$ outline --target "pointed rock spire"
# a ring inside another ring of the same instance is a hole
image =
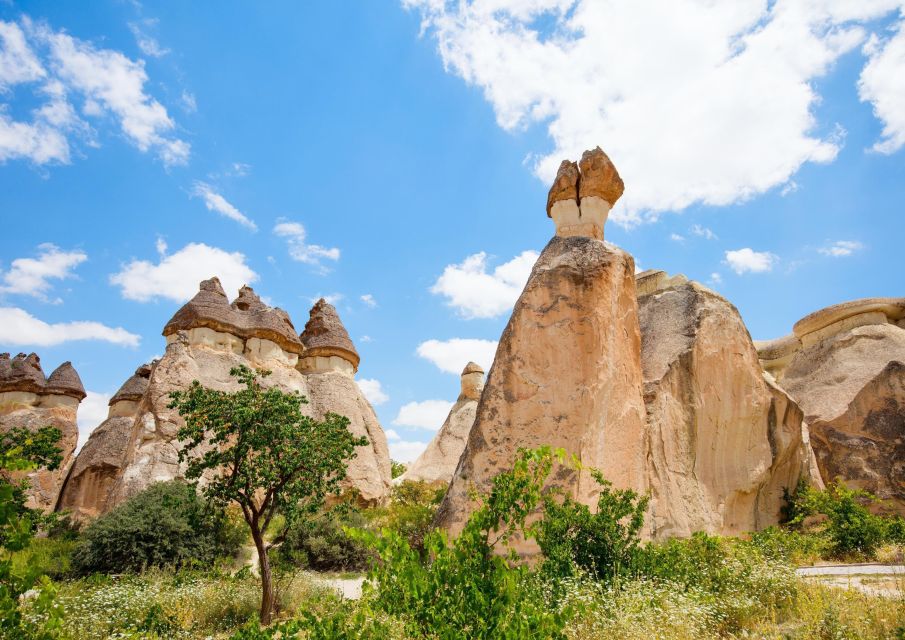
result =
[[[300,337],[306,349],[305,356],[326,356],[335,355],[349,361],[357,371],[360,358],[358,353],[334,306],[329,303],[322,297],[315,304],[310,311],[310,316]]]
[[[111,406],[118,402],[127,400],[132,401],[139,401],[148,388],[151,371],[151,364],[144,364],[137,368],[135,372],[120,388],[114,395],[109,402]]]
[[[34,353],[28,354],[20,353],[10,360],[9,353],[2,353],[0,357],[0,391],[17,391],[37,393],[43,393],[46,382],[45,376],[40,364],[40,358]]]
[[[47,380],[45,392],[54,394],[71,396],[80,400],[84,399],[87,395],[80,377],[70,361],[66,361],[53,371]]]

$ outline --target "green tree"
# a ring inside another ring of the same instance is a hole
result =
[[[185,422],[177,437],[186,444],[180,453],[180,459],[187,462],[186,478],[193,479],[205,478],[204,493],[209,500],[222,506],[234,501],[241,508],[259,556],[262,590],[260,618],[262,624],[270,624],[274,605],[274,595],[269,551],[284,540],[290,527],[306,515],[313,515],[322,507],[327,495],[340,492],[340,482],[345,478],[347,461],[353,457],[355,447],[367,445],[367,439],[354,437],[348,429],[349,419],[329,412],[322,421],[303,415],[300,407],[308,401],[298,393],[287,393],[275,388],[265,388],[259,380],[271,372],[240,366],[229,371],[244,387],[234,393],[205,388],[195,380],[188,390],[172,392],[170,407],[178,410]],[[284,524],[269,541],[263,535],[278,512],[284,516]]]
[[[61,608],[54,602],[55,591],[51,582],[35,567],[26,567],[21,572],[15,569],[12,556],[16,552],[27,548],[31,542],[36,524],[41,517],[25,506],[26,482],[14,480],[13,473],[44,467],[50,470],[57,469],[62,461],[61,452],[57,445],[62,435],[59,429],[48,426],[34,432],[21,428],[14,428],[0,436],[0,638],[43,640],[56,637],[62,618]],[[43,623],[31,623],[22,618],[19,597],[35,587],[39,588],[31,606]]]

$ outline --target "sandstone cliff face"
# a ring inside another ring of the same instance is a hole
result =
[[[126,456],[131,440],[133,427],[140,403],[147,391],[152,367],[156,362],[140,366],[110,400],[107,419],[95,428],[79,453],[69,473],[57,503],[57,509],[71,511],[75,518],[82,519],[94,517],[105,512],[112,506],[111,493],[121,477],[126,461]]]
[[[45,426],[54,426],[61,430],[62,436],[58,446],[62,451],[63,458],[60,468],[55,471],[38,470],[23,474],[31,486],[27,493],[27,506],[48,511],[54,508],[64,478],[72,462],[72,455],[78,441],[77,408],[86,395],[78,374],[69,362],[64,362],[46,379],[41,367],[39,357],[33,353],[29,355],[21,354],[11,359],[7,352],[0,355],[0,433],[18,427],[35,431]]]
[[[475,506],[469,501],[469,490],[486,491],[495,475],[510,467],[519,447],[550,445],[575,455],[585,466],[599,468],[616,486],[645,491],[645,411],[641,391],[640,339],[634,276],[634,261],[630,255],[602,241],[604,218],[611,205],[595,194],[621,193],[621,181],[599,148],[581,162],[591,167],[593,194],[582,198],[581,177],[565,162],[547,204],[558,230],[537,261],[500,340],[493,365],[477,407],[474,425],[446,496],[438,512],[437,523],[456,535]],[[583,503],[594,504],[599,491],[589,472],[557,468],[549,480]],[[577,190],[563,187],[570,180],[578,180]],[[600,175],[604,181],[608,175],[613,184],[594,183]],[[533,549],[524,544],[520,551],[531,553]]]
[[[809,474],[811,453],[801,410],[781,388],[764,378],[753,343],[734,305],[701,285],[661,273],[659,288],[645,282],[646,294],[639,298],[644,390],[650,438],[649,463],[651,502],[648,524],[652,537],[687,536],[696,531],[735,535],[777,523],[785,488],[794,488],[802,474]],[[649,281],[653,275],[641,274],[639,280]]]
[[[777,371],[780,383],[801,405],[810,428],[812,443],[823,479],[827,482],[840,477],[848,486],[864,488],[888,502],[883,506],[905,514],[905,330],[902,326],[905,315],[905,298],[883,298],[853,301],[821,310],[799,321],[794,328],[797,349],[787,356],[787,364]]]
[[[405,473],[396,479],[397,483],[408,481],[421,481],[431,483],[447,484],[451,482],[459,460],[465,448],[468,437],[475,420],[477,406],[484,384],[484,372],[476,363],[470,362],[462,372],[460,384],[461,390],[457,400],[440,429],[424,451],[408,468]]]
[[[369,437],[369,446],[359,447],[349,467],[349,488],[356,488],[365,501],[379,501],[388,494],[390,485],[390,463],[385,437],[373,410],[361,394],[353,377],[356,365],[337,357],[343,366],[328,357],[319,361],[309,354],[286,312],[266,306],[250,288],[244,287],[231,305],[217,278],[202,282],[199,293],[173,316],[164,329],[167,345],[164,356],[148,369],[143,392],[137,396],[117,394],[111,402],[111,414],[80,455],[59,507],[72,508],[86,515],[100,514],[156,482],[182,477],[186,469],[177,459],[180,448],[176,435],[183,422],[176,411],[168,408],[171,392],[187,388],[195,379],[208,388],[230,391],[239,388],[228,371],[240,365],[271,370],[264,383],[288,391],[296,391],[308,398],[309,404],[302,406],[306,414],[321,418],[328,410],[348,416],[352,433]],[[136,386],[134,375],[123,388]]]

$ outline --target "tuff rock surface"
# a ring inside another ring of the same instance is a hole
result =
[[[451,482],[460,458],[465,448],[468,437],[475,420],[477,406],[484,386],[484,370],[474,362],[470,362],[462,372],[460,382],[460,394],[440,429],[424,451],[408,468],[405,473],[396,479],[397,483],[408,481],[420,481],[447,484]]]
[[[34,353],[27,355],[21,353],[11,359],[8,353],[1,353],[0,358],[0,432],[4,433],[13,428],[24,428],[34,431],[46,426],[56,426],[63,434],[58,445],[62,452],[63,459],[59,469],[54,471],[41,470],[13,474],[18,477],[25,477],[30,485],[27,494],[27,506],[48,511],[54,508],[65,476],[71,464],[78,438],[77,415],[78,406],[86,394],[78,374],[69,361],[63,363],[46,378],[40,363],[40,358]]]
[[[866,489],[884,501],[880,508],[905,513],[905,326],[905,298],[873,298],[842,303],[811,314],[794,325],[795,348],[785,355],[786,365],[773,370],[780,383],[800,403],[810,430],[812,443],[823,480],[830,481],[840,477],[848,486]],[[770,364],[770,352],[762,348],[760,356]]]
[[[646,293],[639,298],[643,374],[649,438],[648,468],[651,503],[648,524],[652,538],[687,536],[696,531],[734,535],[776,524],[783,504],[783,489],[795,487],[799,478],[815,472],[802,411],[788,395],[763,374],[754,345],[736,307],[704,286],[681,277],[671,278],[660,272],[658,288],[646,282]],[[649,282],[653,274],[644,273],[638,279]]]

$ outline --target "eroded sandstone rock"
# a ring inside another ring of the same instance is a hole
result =
[[[604,226],[610,210],[623,193],[624,189],[623,181],[607,155],[598,147],[584,153],[578,164],[567,160],[563,161],[548,195],[547,206],[547,213],[556,223],[556,234],[563,237],[575,236],[590,237],[603,240]]]
[[[440,429],[422,454],[411,464],[403,475],[396,479],[397,482],[414,481],[448,484],[452,479],[461,455],[465,448],[469,433],[475,420],[477,406],[484,384],[484,370],[474,362],[470,362],[462,372],[460,382],[460,394]]]
[[[72,462],[72,456],[78,440],[77,413],[79,404],[86,394],[78,374],[69,362],[63,363],[46,378],[41,367],[40,358],[34,353],[27,355],[21,353],[13,358],[7,352],[0,355],[0,433],[16,427],[26,428],[35,431],[45,426],[56,426],[63,434],[58,445],[62,452],[63,459],[59,469],[55,471],[39,470],[16,475],[27,478],[31,488],[27,491],[27,506],[48,511],[54,508],[64,479]]]
[[[563,235],[563,219],[557,219],[557,206],[566,200],[554,201],[551,214],[557,224],[557,234],[543,250],[501,336],[496,355],[477,409],[475,421],[447,494],[438,512],[437,523],[456,535],[474,507],[469,498],[469,490],[486,491],[494,475],[510,467],[519,448],[546,445],[563,448],[587,466],[599,468],[616,486],[645,491],[645,411],[641,391],[640,341],[634,275],[634,261],[629,254],[601,241],[602,229],[585,223]],[[579,471],[557,467],[550,480],[579,501],[594,505],[598,488],[586,469]],[[597,184],[600,193],[621,193],[621,186]],[[521,552],[532,553],[530,545],[522,545]]]
[[[785,489],[794,489],[800,477],[814,473],[807,429],[800,408],[781,388],[764,377],[750,335],[734,305],[700,284],[663,275],[660,286],[639,297],[644,389],[650,440],[649,464],[651,503],[648,523],[652,537],[687,536],[696,531],[733,535],[760,529],[778,522]]]

